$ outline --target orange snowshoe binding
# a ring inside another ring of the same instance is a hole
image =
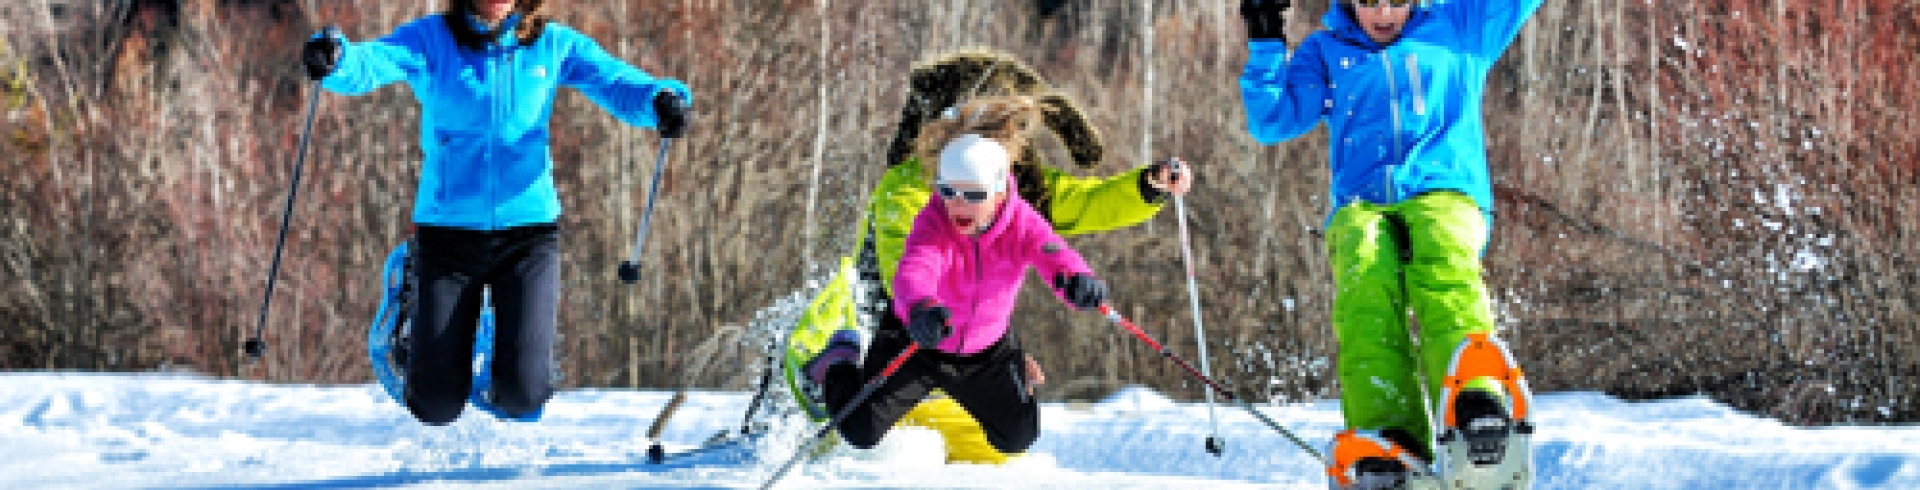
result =
[[[1456,350],[1443,383],[1443,397],[1437,426],[1438,442],[1436,449],[1439,473],[1447,488],[1475,490],[1523,490],[1531,487],[1531,438],[1534,428],[1530,421],[1531,394],[1523,375],[1504,342],[1482,333],[1469,335]],[[1501,385],[1506,396],[1467,386],[1471,380],[1490,378]]]
[[[1328,469],[1332,490],[1439,490],[1443,488],[1441,478],[1434,473],[1427,463],[1399,444],[1375,431],[1348,429],[1336,435],[1331,453],[1332,465]]]

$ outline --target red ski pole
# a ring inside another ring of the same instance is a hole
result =
[[[1214,381],[1138,327],[1132,322],[1123,317],[1110,305],[1103,305],[1097,310],[1114,324],[1123,328],[1186,371],[1229,402],[1233,402],[1250,413],[1257,419],[1274,430],[1280,433],[1296,445],[1326,465],[1332,464],[1327,457],[1295,434],[1256,409],[1251,403],[1237,396],[1233,392]]]
[[[815,446],[879,388],[919,349],[919,343],[910,343],[908,347],[887,364],[884,369],[864,385],[860,391],[823,426],[759,488],[765,490],[772,488],[784,475],[794,467],[801,457],[811,452]]]

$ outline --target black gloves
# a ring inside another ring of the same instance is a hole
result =
[[[911,320],[907,329],[911,339],[925,349],[934,349],[941,342],[951,335],[951,327],[947,324],[952,315],[948,309],[932,302],[928,301],[914,307],[910,316]]]
[[[1079,309],[1086,310],[1094,309],[1106,303],[1108,292],[1107,286],[1103,282],[1089,274],[1080,273],[1072,274],[1062,273],[1055,276],[1054,285],[1072,306]]]
[[[336,69],[343,50],[343,44],[338,27],[328,26],[316,34],[305,43],[302,52],[302,60],[307,76],[314,81],[318,81],[328,76]]]
[[[679,93],[670,89],[661,89],[655,97],[653,106],[658,122],[657,128],[661,137],[666,138],[680,138],[684,135],[690,123],[690,107]]]
[[[1240,12],[1246,24],[1249,41],[1273,41],[1286,42],[1284,30],[1285,26],[1284,14],[1291,4],[1291,0],[1242,0]]]

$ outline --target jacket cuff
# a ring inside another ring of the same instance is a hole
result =
[[[1288,49],[1286,42],[1282,39],[1251,39],[1249,43],[1249,54],[1252,56],[1283,56],[1287,53]]]
[[[1158,164],[1147,167],[1141,171],[1136,181],[1139,192],[1144,202],[1156,205],[1164,203],[1167,193],[1156,188],[1150,184],[1149,180],[1151,176],[1158,168]]]

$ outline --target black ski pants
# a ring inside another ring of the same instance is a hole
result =
[[[422,225],[417,227],[414,260],[418,289],[413,318],[405,394],[406,405],[416,418],[427,425],[443,425],[458,419],[471,393],[478,319],[483,306],[483,292],[489,291],[495,322],[492,376],[493,403],[509,415],[525,415],[539,409],[552,396],[552,359],[559,294],[559,232],[556,225],[546,224],[487,231]]]
[[[1010,333],[990,348],[972,355],[958,355],[922,348],[855,410],[837,427],[843,439],[854,447],[871,448],[908,412],[934,388],[942,389],[981,425],[989,444],[1002,453],[1016,454],[1025,452],[1039,435],[1038,403],[1028,393],[1023,351]],[[876,375],[911,343],[904,325],[891,310],[883,314],[873,342],[859,369],[839,365],[828,373],[825,385],[827,404],[831,412],[838,413],[872,377]]]

